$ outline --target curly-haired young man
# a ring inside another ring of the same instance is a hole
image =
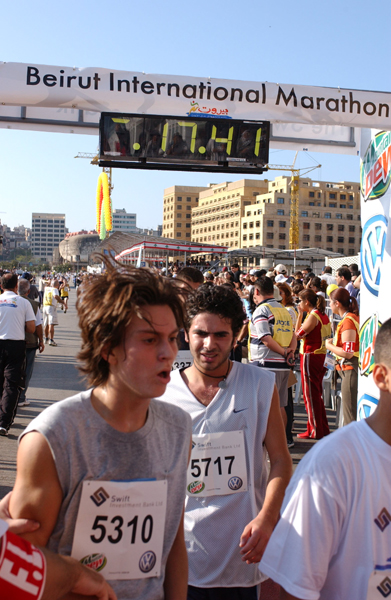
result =
[[[191,462],[188,472],[185,518],[185,537],[189,559],[188,600],[227,600],[231,599],[256,600],[258,596],[256,589],[262,578],[256,567],[277,522],[285,488],[291,475],[291,462],[286,444],[274,374],[250,365],[230,361],[229,356],[245,319],[243,304],[235,291],[225,286],[202,285],[187,300],[185,326],[194,362],[192,366],[181,371],[175,371],[162,399],[186,410],[192,416],[193,430]],[[266,465],[266,450],[270,458],[270,475]]]
[[[120,599],[185,598],[187,582],[187,559],[183,533],[183,506],[191,428],[190,419],[182,410],[153,399],[164,393],[177,350],[177,335],[183,319],[182,288],[173,281],[162,278],[145,269],[128,268],[108,262],[106,273],[87,280],[82,284],[77,306],[82,337],[81,368],[93,388],[49,407],[30,424],[22,436],[18,453],[17,477],[10,507],[12,516],[32,518],[41,523],[40,529],[26,538],[57,553],[71,555],[98,570],[108,579]]]

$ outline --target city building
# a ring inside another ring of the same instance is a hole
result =
[[[126,233],[137,233],[138,229],[136,225],[136,213],[129,213],[124,209],[114,209],[112,216],[113,232],[118,231],[122,231]]]
[[[289,248],[290,210],[291,197],[290,192],[290,176],[280,176],[272,180],[251,180],[247,179],[210,185],[199,192],[199,205],[192,209],[191,226],[191,241],[195,242],[225,245],[235,249],[259,246],[284,250]],[[299,178],[299,248],[319,248],[332,252],[337,252],[347,256],[354,256],[359,252],[361,241],[360,212],[360,185],[355,182],[319,182],[306,178]],[[173,212],[169,203],[170,215]]]
[[[38,257],[44,261],[52,261],[54,249],[58,247],[60,242],[63,240],[67,231],[65,225],[65,214],[43,213],[32,213],[32,220],[31,249],[34,257]]]
[[[268,180],[255,180],[243,179],[235,182],[225,182],[218,184],[211,184],[200,192],[198,206],[192,210],[191,231],[191,240],[195,242],[208,243],[237,248],[241,248],[241,222],[248,207],[253,205],[257,196],[268,190]]]
[[[191,241],[192,209],[198,206],[199,194],[204,191],[206,187],[184,186],[173,186],[164,190],[163,209],[163,222],[162,235],[166,238],[181,239],[185,241]]]
[[[360,187],[358,182],[325,182],[313,181],[308,178],[299,178],[299,248],[321,248],[327,251],[340,253],[346,256],[355,256],[359,252],[361,242]],[[256,246],[280,249],[289,249],[290,207],[290,177],[281,176],[268,183],[268,189],[254,198],[254,204],[246,209],[241,228],[241,248],[250,248]]]

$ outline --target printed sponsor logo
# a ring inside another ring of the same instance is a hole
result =
[[[193,439],[192,441],[192,448],[193,450],[196,445],[196,441],[195,443]]]
[[[107,559],[105,555],[100,553],[96,553],[94,554],[88,555],[84,557],[80,560],[81,563],[95,571],[101,571],[105,567],[107,563]]]
[[[390,525],[391,521],[391,516],[389,512],[386,508],[383,508],[380,512],[378,516],[374,520],[375,523],[379,528],[382,532]]]
[[[364,394],[358,401],[358,407],[357,420],[362,420],[367,418],[373,413],[376,408],[378,404],[378,400],[374,397],[368,394]]]
[[[391,596],[391,578],[387,576],[382,581],[378,587],[377,585],[377,589],[384,598]]]
[[[91,500],[94,502],[97,507],[101,506],[109,497],[109,495],[103,487],[101,487],[95,491],[93,495],[90,496]]]
[[[388,222],[385,216],[381,215],[375,215],[367,221],[363,229],[361,248],[361,267],[364,283],[368,290],[377,297],[379,294],[381,275],[381,271],[386,243]]]
[[[243,482],[241,478],[236,476],[234,476],[230,478],[228,482],[228,486],[231,490],[235,491],[240,489],[243,485]]]
[[[197,494],[201,492],[205,488],[205,484],[201,481],[194,481],[187,486],[187,491],[191,494]]]
[[[367,377],[372,373],[374,365],[374,350],[376,338],[381,324],[376,313],[375,313],[365,321],[361,327],[359,336],[360,342],[360,349],[359,366],[361,374]]]
[[[233,118],[228,115],[229,111],[228,109],[209,108],[205,106],[201,107],[198,102],[192,101],[190,104],[190,109],[188,113],[185,113],[189,116],[200,117],[209,117],[226,118],[230,119]]]
[[[144,573],[149,573],[154,567],[156,563],[156,556],[154,552],[152,551],[146,551],[141,557],[139,562],[139,566],[140,570]]]
[[[371,142],[363,159],[361,165],[360,179],[361,181],[361,189],[364,196],[364,201],[373,200],[379,198],[385,194],[390,184],[391,176],[391,132],[379,132]]]

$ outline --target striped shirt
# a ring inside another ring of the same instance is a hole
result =
[[[260,303],[254,312],[250,324],[250,346],[251,362],[257,362],[260,367],[273,370],[289,370],[290,368],[284,357],[268,348],[262,341],[265,336],[269,336],[273,337],[275,318],[272,312],[267,304],[273,307],[280,308],[284,308],[278,301],[272,298],[268,298]]]

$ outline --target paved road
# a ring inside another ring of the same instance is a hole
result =
[[[30,421],[45,408],[54,402],[65,398],[86,388],[86,384],[77,369],[77,362],[76,357],[80,347],[80,338],[75,307],[76,293],[72,288],[70,298],[70,307],[66,315],[59,309],[59,324],[55,331],[55,339],[58,344],[57,347],[46,346],[43,354],[37,356],[33,375],[27,397],[31,402],[30,406],[19,409],[14,424],[7,438],[0,437],[0,498],[12,489],[15,480],[16,464],[17,441],[18,437]],[[291,454],[295,467],[302,457],[312,446],[316,442],[307,440],[295,442],[295,447],[291,449]],[[303,404],[295,407],[295,433],[305,430],[306,416]],[[335,414],[328,410],[328,417],[331,428],[335,429]]]

